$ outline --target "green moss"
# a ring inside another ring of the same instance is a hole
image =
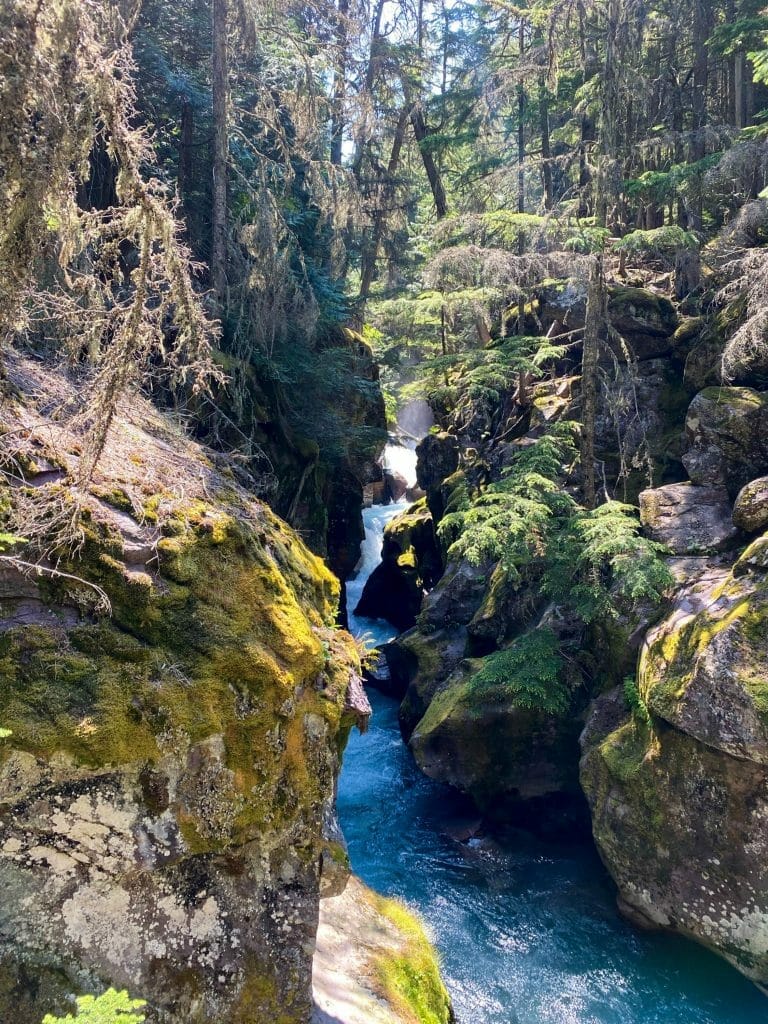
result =
[[[673,335],[673,339],[676,348],[681,347],[697,338],[703,332],[705,325],[705,321],[703,317],[687,317],[683,319]]]
[[[198,744],[214,736],[224,736],[224,765],[231,773],[231,796],[214,813],[210,828],[189,818],[181,804],[176,810],[191,851],[206,852],[289,826],[303,808],[319,808],[331,782],[325,760],[316,763],[305,723],[308,714],[325,723],[331,740],[340,730],[348,673],[357,656],[351,644],[332,628],[339,586],[325,567],[285,526],[265,511],[261,523],[242,521],[216,507],[198,501],[176,508],[171,518],[180,527],[160,555],[160,578],[128,570],[120,560],[121,543],[107,531],[88,524],[81,560],[65,567],[104,588],[112,602],[113,617],[67,630],[55,624],[7,631],[0,639],[0,705],[4,708],[3,725],[14,731],[13,745],[48,760],[57,750],[86,767],[157,763],[172,745]],[[89,588],[66,580],[50,583],[44,592],[53,605],[84,596]]]
[[[425,931],[423,923],[403,904],[369,892],[368,897],[377,912],[393,923],[406,942],[402,949],[383,952],[376,957],[374,965],[377,986],[383,998],[393,1007],[404,1024],[448,1024],[452,1019],[450,999],[441,978],[438,957]]]
[[[719,635],[728,630],[733,639],[733,654],[728,665],[732,677],[750,696],[763,722],[768,728],[768,682],[764,672],[765,638],[768,634],[768,588],[763,583],[753,590],[743,589],[737,578],[740,574],[735,572],[722,586],[711,595],[710,608],[660,634],[653,644],[645,648],[640,659],[639,676],[639,689],[641,697],[652,713],[662,717],[672,718],[694,676],[696,664]],[[724,602],[724,608],[717,605],[718,600]]]
[[[622,287],[612,287],[609,291],[609,315],[616,316],[627,315],[636,316],[642,319],[657,321],[659,325],[671,333],[676,329],[678,321],[677,314],[671,302],[664,296],[642,288]]]

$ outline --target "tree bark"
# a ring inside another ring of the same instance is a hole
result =
[[[338,7],[338,28],[337,35],[338,57],[334,75],[334,80],[332,98],[332,109],[330,151],[330,163],[335,166],[340,166],[342,162],[343,148],[343,139],[345,123],[344,118],[344,105],[346,90],[349,0],[339,0]]]
[[[526,101],[525,89],[521,78],[517,93],[518,118],[517,133],[518,159],[518,190],[517,205],[518,213],[525,213],[525,122],[524,124]],[[525,21],[521,18],[518,30],[518,54],[522,68],[525,52]]]
[[[178,166],[178,186],[182,201],[189,189],[192,175],[192,150],[194,127],[194,118],[192,105],[190,101],[186,99],[182,102]]]
[[[377,259],[386,223],[387,205],[392,197],[394,189],[394,178],[399,165],[408,117],[408,110],[403,108],[398,119],[385,179],[381,186],[381,193],[378,204],[373,216],[370,245],[364,249],[362,256],[361,283],[358,301],[361,307],[367,302],[374,276]]]
[[[581,382],[582,398],[581,462],[582,466],[584,498],[587,508],[594,508],[596,503],[595,458],[595,428],[597,408],[597,377],[599,346],[605,323],[606,294],[602,254],[592,258],[587,300],[582,362],[582,378]]]
[[[411,109],[410,118],[415,138],[417,142],[434,200],[437,218],[439,220],[443,219],[448,213],[447,198],[439,170],[432,154],[429,150],[427,142],[429,133],[421,106],[415,106]]]
[[[551,162],[551,150],[549,120],[549,99],[545,80],[543,76],[539,80],[539,123],[541,137],[542,173],[545,209],[551,210],[554,202],[553,185],[553,178]]]
[[[211,276],[215,294],[220,310],[225,309],[227,292],[227,177],[228,155],[228,68],[227,45],[228,19],[228,0],[212,0],[212,90],[213,124],[212,201]]]

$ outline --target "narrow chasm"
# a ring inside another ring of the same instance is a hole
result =
[[[753,985],[715,955],[676,936],[638,930],[616,913],[616,891],[588,835],[541,837],[538,831],[488,822],[465,795],[422,774],[403,740],[390,678],[380,664],[371,672],[376,684],[368,690],[374,714],[366,734],[352,734],[344,754],[338,789],[338,817],[348,844],[351,868],[357,877],[379,894],[405,902],[419,913],[438,952],[442,973],[458,1024],[688,1024],[757,1024],[765,1019],[765,998]],[[369,578],[380,564],[385,526],[411,507],[407,501],[367,507],[364,512],[366,532],[356,573],[346,584],[351,632],[383,646],[399,632],[386,619],[369,619],[353,614]],[[398,457],[407,466],[412,454],[403,448]]]

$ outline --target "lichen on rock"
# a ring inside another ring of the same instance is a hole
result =
[[[11,737],[0,746],[0,877],[5,892],[0,920],[0,970],[21,979],[12,992],[0,983],[0,1018],[37,1024],[45,1013],[65,1010],[69,993],[117,986],[145,999],[150,1022],[299,1022],[309,1014],[311,960],[316,923],[325,807],[332,797],[341,749],[354,717],[344,709],[349,680],[360,667],[352,641],[334,627],[339,583],[295,534],[147,404],[135,398],[121,410],[92,489],[80,497],[83,540],[79,554],[59,549],[56,571],[24,577],[6,564],[0,594],[4,625],[0,640],[0,702]],[[44,413],[52,389],[65,385],[55,374],[17,364],[20,396],[3,401],[2,423],[16,426],[32,450],[43,442],[57,446],[65,474],[77,464],[72,436]],[[92,598],[94,584],[110,599],[112,616],[98,615]],[[116,489],[130,496],[130,513],[104,497]],[[33,485],[5,491],[12,510]]]

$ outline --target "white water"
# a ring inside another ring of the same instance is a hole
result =
[[[385,472],[395,473],[403,477],[407,482],[409,488],[416,486],[416,471],[417,455],[415,449],[391,444],[385,447],[382,459],[382,466]]]
[[[346,585],[349,630],[355,637],[368,639],[372,646],[379,646],[394,638],[399,633],[390,623],[381,619],[371,619],[355,616],[354,611],[362,595],[366,582],[381,560],[384,530],[387,523],[410,506],[408,500],[384,505],[375,505],[363,510],[365,536],[361,546],[360,557],[353,576]],[[414,449],[392,444],[386,446],[382,459],[383,469],[391,473],[398,473],[407,481],[409,488],[416,485],[416,453]]]
[[[391,640],[398,634],[398,630],[384,619],[371,619],[355,616],[354,610],[360,600],[366,582],[381,560],[384,528],[389,521],[409,507],[409,503],[404,501],[387,505],[375,505],[363,511],[365,538],[361,545],[361,556],[353,577],[346,583],[349,630],[355,637],[368,639],[372,646],[378,646]]]

